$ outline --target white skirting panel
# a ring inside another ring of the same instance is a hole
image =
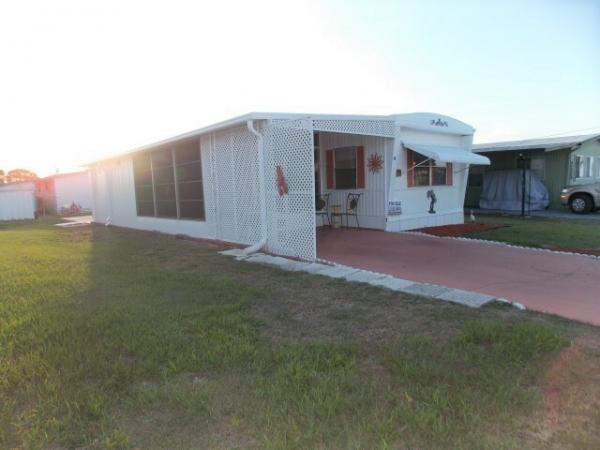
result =
[[[426,214],[418,216],[414,216],[397,220],[388,219],[386,231],[404,231],[422,228],[447,225],[462,224],[464,223],[464,214],[463,210],[449,212],[432,214]]]

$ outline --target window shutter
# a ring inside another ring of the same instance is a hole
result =
[[[413,187],[414,185],[414,155],[412,150],[408,149],[407,150],[407,187]]]
[[[447,163],[446,166],[446,185],[451,186],[453,183],[453,167],[452,163]]]
[[[356,169],[357,173],[356,178],[356,185],[357,189],[365,189],[365,175],[364,152],[364,146],[359,146],[356,150]]]
[[[327,189],[334,189],[334,150],[326,150],[326,171],[327,185]]]

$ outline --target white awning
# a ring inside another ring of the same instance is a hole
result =
[[[434,160],[438,163],[458,163],[484,165],[490,165],[490,159],[482,155],[473,153],[465,148],[441,146],[409,143],[405,142],[404,146]]]

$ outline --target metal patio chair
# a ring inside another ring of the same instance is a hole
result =
[[[322,217],[324,216],[327,220],[329,226],[331,227],[332,224],[329,212],[329,200],[330,194],[316,194],[316,201],[315,205],[316,215]]]
[[[342,224],[344,216],[346,219],[346,227],[349,227],[349,217],[354,217],[356,222],[356,229],[360,229],[360,226],[358,218],[358,209],[360,197],[364,194],[362,193],[348,193],[346,200],[345,211],[338,213],[333,213],[333,215],[338,215],[342,216]]]

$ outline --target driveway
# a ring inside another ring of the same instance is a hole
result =
[[[507,247],[499,245],[440,238],[403,233],[389,233],[371,230],[325,230],[318,233],[317,250],[319,258],[373,271],[385,273],[409,280],[435,284],[487,294],[521,303],[530,309],[554,314],[580,321],[600,325],[600,260],[579,256],[563,255],[555,253]]]

